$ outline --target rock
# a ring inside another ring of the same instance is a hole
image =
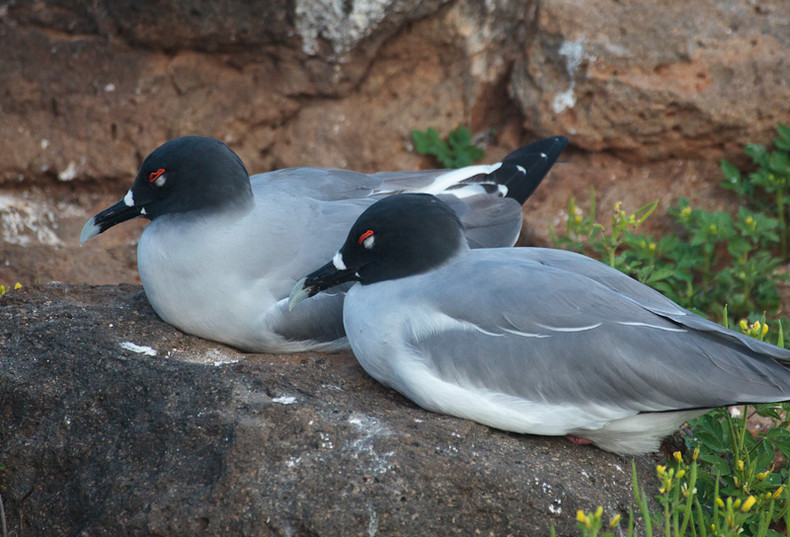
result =
[[[83,221],[124,195],[145,155],[167,139],[187,133],[219,137],[238,152],[251,172],[303,165],[341,167],[365,171],[420,168],[434,163],[413,153],[409,130],[433,126],[443,133],[467,123],[487,147],[485,160],[491,162],[541,135],[565,134],[571,137],[570,162],[557,165],[527,208],[526,244],[549,245],[547,223],[557,228],[570,195],[586,201],[594,184],[604,212],[620,199],[630,210],[663,197],[661,211],[680,195],[698,199],[711,211],[734,202],[717,184],[722,178],[717,163],[722,156],[744,167],[748,162],[741,149],[745,143],[770,143],[777,121],[790,122],[790,69],[786,57],[790,3],[772,0],[756,5],[746,0],[688,8],[688,2],[673,0],[654,6],[640,3],[567,0],[520,1],[370,0],[278,1],[259,6],[240,1],[83,2],[78,0],[40,0],[0,5],[0,105],[6,119],[0,126],[0,230],[6,243],[0,250],[0,282],[137,283],[134,250],[140,227],[129,224],[78,250],[76,238]],[[656,212],[648,225],[669,226]]]
[[[790,46],[790,3],[783,0],[770,0],[757,5],[746,0],[691,5],[681,0],[657,4],[628,0],[614,3],[606,1],[549,0],[542,2],[533,37],[516,63],[509,88],[524,112],[527,128],[568,134],[575,145],[593,151],[613,151],[634,161],[674,158],[705,158],[713,161],[741,153],[744,143],[764,143],[774,135],[777,121],[790,121],[790,60],[781,52]]]
[[[756,7],[747,0],[688,8],[686,1],[672,0],[655,7],[631,0],[618,3],[574,0],[457,2],[442,0],[271,1],[264,6],[241,1],[83,2],[76,0],[44,0],[10,3],[0,10],[0,80],[4,88],[0,101],[7,119],[0,127],[0,184],[71,182],[127,181],[146,154],[169,137],[197,133],[219,137],[237,149],[251,169],[318,164],[362,169],[415,167],[422,161],[409,153],[411,128],[436,127],[443,132],[465,123],[481,134],[495,130],[489,138],[503,152],[540,134],[569,134],[574,145],[592,151],[613,151],[632,160],[684,158],[716,160],[750,142],[767,142],[777,121],[789,121],[790,66],[782,53],[790,44],[787,26],[790,10],[785,0],[769,0]]]
[[[232,349],[180,333],[156,317],[139,286],[83,286],[52,284],[8,292],[0,301],[0,464],[0,488],[11,535],[161,535],[165,536],[222,535],[548,535],[552,523],[561,537],[575,535],[575,510],[604,506],[606,520],[631,506],[631,461],[588,446],[575,446],[560,438],[541,438],[504,433],[471,422],[426,412],[366,376],[350,354],[324,355],[311,353],[287,356],[238,353]],[[655,458],[641,457],[636,459],[640,482],[648,491],[655,487]]]

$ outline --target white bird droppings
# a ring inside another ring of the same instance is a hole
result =
[[[135,353],[142,354],[148,356],[157,356],[157,351],[151,347],[147,346],[135,345],[137,344],[127,341],[120,343],[120,347],[124,349]]]
[[[272,402],[285,405],[290,405],[296,403],[297,401],[296,397],[292,396],[280,396],[278,397],[272,398]]]

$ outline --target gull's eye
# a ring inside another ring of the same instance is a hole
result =
[[[363,245],[366,249],[370,249],[374,246],[375,238],[373,230],[368,230],[362,233],[358,239],[358,244]]]
[[[165,169],[160,168],[160,169],[150,173],[148,178],[149,182],[159,187],[163,186],[166,182]]]

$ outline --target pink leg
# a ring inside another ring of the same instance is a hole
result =
[[[588,445],[592,443],[590,440],[576,436],[572,435],[566,435],[565,438],[572,443],[576,445]]]

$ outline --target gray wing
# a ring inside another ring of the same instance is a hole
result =
[[[277,196],[285,192],[290,196],[326,202],[356,200],[363,208],[384,196],[406,192],[433,191],[437,185],[435,180],[448,170],[432,170],[401,172],[383,172],[369,175],[340,169],[310,168],[290,168],[252,176],[251,180],[255,195],[263,198]],[[457,183],[448,183],[449,192],[438,192],[438,197],[449,204],[461,220],[471,248],[509,247],[515,244],[522,227],[522,215],[520,203],[497,192],[473,182],[460,188]]]
[[[720,325],[703,318],[681,307],[657,291],[637,281],[621,272],[591,258],[568,251],[542,248],[523,249],[522,256],[545,265],[557,268],[592,279],[655,314],[664,317],[691,329],[715,333],[720,336],[746,346],[755,352],[762,353],[783,360],[790,360],[790,350],[771,345],[734,331],[726,329]]]
[[[265,188],[287,189],[295,195],[307,196],[313,199],[325,201],[384,196],[407,192],[424,192],[433,191],[441,186],[436,183],[436,178],[454,170],[429,170],[382,172],[368,174],[340,169],[304,167],[283,169],[255,175],[250,178],[257,196],[258,191],[265,192]],[[461,188],[455,181],[445,186],[451,189]],[[485,193],[481,187],[480,194]]]
[[[316,168],[303,167],[283,169],[251,176],[252,187],[256,196],[264,196],[275,191],[288,192],[295,197],[304,197],[316,200],[327,201],[343,200],[369,197],[379,190],[383,181],[373,175],[338,169]]]
[[[426,302],[454,321],[439,329],[412,327],[414,347],[428,356],[437,376],[451,382],[467,384],[537,402],[601,409],[610,416],[652,411],[716,407],[739,402],[764,402],[790,399],[790,371],[775,358],[789,359],[790,352],[765,344],[758,346],[745,343],[742,336],[723,329],[713,329],[708,323],[634,281],[635,286],[619,278],[610,268],[593,261],[594,266],[568,252],[550,253],[534,249],[472,251],[465,260],[435,272],[422,285]]]

